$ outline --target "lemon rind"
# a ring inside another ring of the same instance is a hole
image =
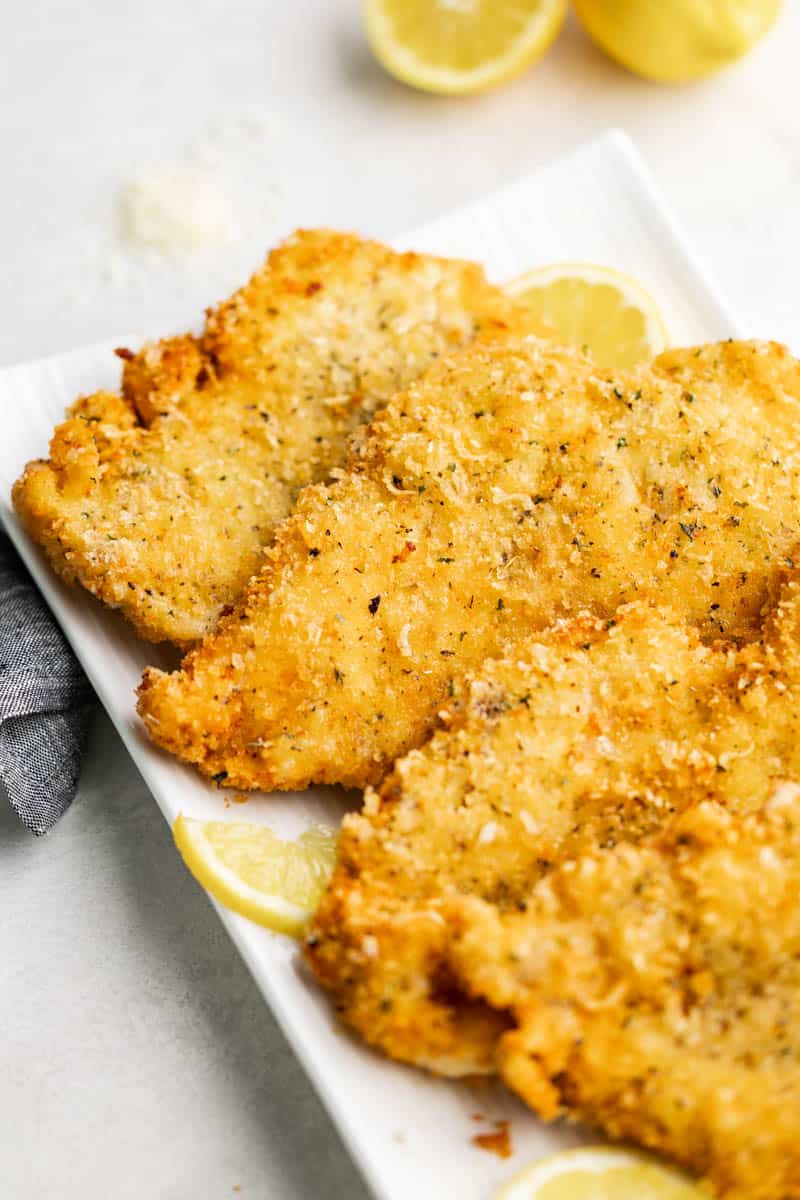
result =
[[[638,308],[645,317],[647,342],[654,357],[669,346],[669,338],[667,325],[658,305],[652,295],[638,280],[618,269],[581,261],[565,261],[533,268],[507,282],[503,287],[511,295],[519,295],[533,287],[543,287],[559,279],[578,278],[592,285],[607,283],[616,286],[627,302]]]
[[[263,893],[245,881],[220,860],[205,834],[204,821],[186,817],[180,813],[173,827],[173,836],[186,866],[201,885],[216,899],[230,909],[272,930],[297,936],[303,932],[312,914],[312,910],[304,908],[280,896]]]
[[[539,18],[532,19],[525,31],[509,48],[507,53],[470,71],[428,66],[414,53],[396,42],[391,31],[391,23],[383,10],[383,0],[365,0],[364,26],[369,45],[381,65],[396,79],[418,89],[438,94],[461,95],[479,94],[514,78],[536,62],[549,48],[563,27],[568,9],[568,0],[548,0]]]
[[[530,1164],[504,1185],[494,1196],[494,1200],[535,1200],[538,1190],[554,1179],[571,1172],[582,1172],[592,1174],[601,1174],[615,1169],[648,1166],[658,1170],[677,1183],[691,1188],[694,1181],[683,1172],[667,1164],[663,1164],[644,1154],[619,1148],[600,1145],[579,1147],[549,1155]]]

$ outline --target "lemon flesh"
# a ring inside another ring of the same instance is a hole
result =
[[[242,822],[200,821],[180,814],[173,825],[174,838],[187,867],[202,886],[226,906],[260,924],[279,932],[300,936],[315,910],[332,871],[336,849],[336,833],[320,827],[308,830],[295,841],[282,841],[268,827]]]
[[[666,347],[666,332],[663,320],[653,299],[635,280],[610,268],[579,264],[558,264],[536,269],[506,285],[506,290],[525,303],[544,323],[553,327],[565,343],[578,347],[591,355],[599,366],[623,368],[651,358]]]
[[[494,1200],[701,1200],[705,1194],[684,1173],[660,1165],[645,1157],[627,1151],[596,1147],[569,1151],[537,1161],[501,1189]]]
[[[422,90],[450,94],[465,94],[486,91],[522,72],[545,52],[560,30],[566,17],[567,0],[516,0],[512,5],[505,0],[365,0],[364,11],[365,29],[370,46],[382,66],[397,79]]]
[[[781,7],[781,0],[629,0],[575,0],[574,7],[581,24],[595,43],[618,62],[636,74],[661,82],[683,82],[708,76],[744,55],[774,23]]]

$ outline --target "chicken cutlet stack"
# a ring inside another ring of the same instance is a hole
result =
[[[147,672],[139,708],[156,742],[235,785],[289,788],[315,781],[368,785],[364,811],[345,820],[335,872],[309,934],[305,955],[342,1017],[371,1044],[396,1057],[450,1076],[499,1071],[542,1117],[574,1116],[673,1156],[705,1178],[722,1196],[800,1197],[795,921],[787,914],[797,869],[795,831],[800,815],[798,586],[794,570],[800,544],[800,366],[783,348],[767,343],[728,343],[669,353],[631,373],[599,372],[585,357],[538,339],[511,335],[444,360],[388,405],[355,441],[346,469],[333,484],[305,490],[238,607],[174,674]],[[762,906],[763,922],[738,923],[752,896]]]
[[[729,1200],[800,1200],[800,927],[796,899],[800,874],[800,364],[775,343],[731,342],[669,352],[631,372],[608,371],[546,337],[472,266],[393,253],[337,234],[297,234],[242,291],[210,316],[203,336],[173,339],[126,358],[123,395],[83,399],[54,437],[49,463],[32,464],[15,491],[17,506],[59,571],[122,610],[146,637],[196,644],[176,672],[146,671],[138,707],[152,740],[216,780],[240,788],[293,789],[320,782],[366,787],[364,808],[345,819],[334,873],[308,934],[304,955],[344,1021],[383,1053],[449,1076],[498,1073],[545,1120],[567,1115],[673,1156]]]

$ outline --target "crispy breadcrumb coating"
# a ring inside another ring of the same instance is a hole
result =
[[[496,1041],[508,1018],[467,997],[449,962],[453,931],[446,914],[448,898],[473,895],[503,914],[525,905],[532,886],[556,864],[593,848],[646,838],[683,810],[710,798],[741,814],[763,804],[780,779],[800,779],[800,583],[790,581],[762,639],[738,650],[730,642],[707,647],[679,616],[639,602],[621,609],[612,621],[581,617],[518,643],[507,658],[486,664],[461,686],[443,714],[446,725],[426,746],[399,761],[378,792],[368,791],[364,811],[345,818],[335,871],[312,927],[306,955],[344,1020],[370,1042],[395,1057],[451,1075],[493,1070]]]
[[[800,786],[773,779],[771,796],[760,812],[743,817],[707,801],[679,818],[665,833],[641,844],[596,848],[562,864],[530,892],[523,912],[505,914],[478,900],[461,899],[448,915],[457,936],[451,954],[463,986],[504,1012],[513,1026],[499,1041],[496,1059],[504,1079],[546,1120],[565,1114],[664,1153],[704,1178],[718,1196],[731,1200],[792,1200],[800,1191]]]
[[[424,741],[454,680],[521,635],[585,607],[610,617],[620,603],[647,596],[674,606],[703,637],[752,638],[790,550],[800,539],[800,367],[784,348],[768,343],[728,343],[669,353],[651,365],[626,373],[597,372],[588,359],[532,337],[468,349],[439,364],[392,402],[358,438],[347,470],[335,484],[305,489],[236,611],[171,674],[149,670],[141,686],[139,710],[154,741],[230,786],[293,789],[315,781],[359,786],[380,780],[394,759]]]
[[[486,280],[479,266],[393,251],[379,244],[328,231],[300,231],[270,255],[265,266],[229,300],[209,312],[202,336],[187,335],[148,345],[136,355],[126,351],[122,394],[99,393],[79,400],[53,436],[49,460],[32,463],[14,489],[14,502],[32,537],[43,546],[58,573],[123,612],[144,638],[189,644],[212,628],[221,610],[235,601],[259,563],[262,550],[304,484],[325,478],[344,459],[347,436],[400,388],[405,387],[439,356],[500,328],[531,329],[533,320]]]

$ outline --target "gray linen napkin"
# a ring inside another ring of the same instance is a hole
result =
[[[11,805],[24,825],[37,835],[47,832],[68,808],[76,791],[94,693],[50,612],[5,534],[0,533],[0,779]]]

